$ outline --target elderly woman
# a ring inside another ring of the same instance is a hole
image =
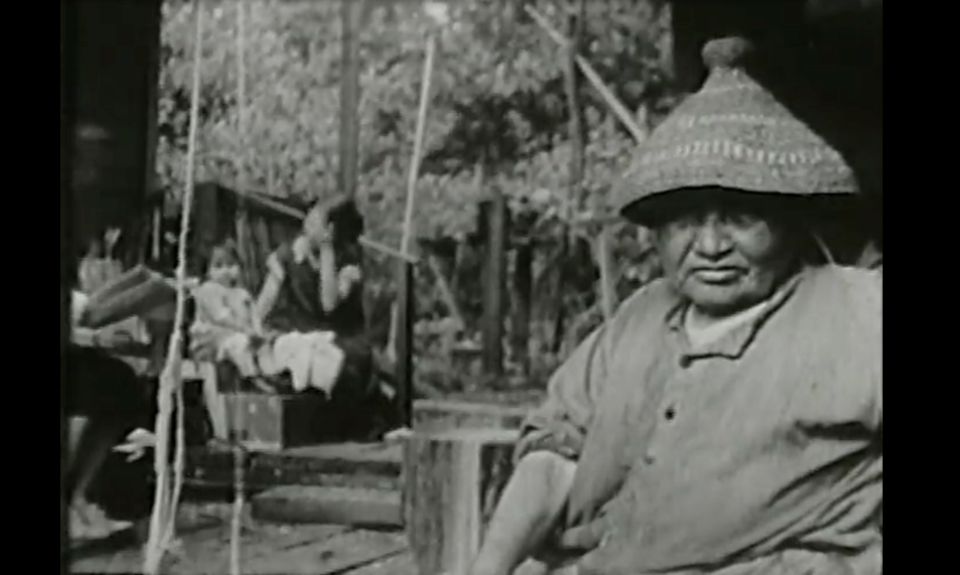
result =
[[[880,575],[882,567],[882,287],[876,271],[834,266],[811,254],[815,232],[808,207],[859,191],[851,170],[838,153],[793,116],[739,66],[749,46],[739,38],[709,42],[703,54],[712,71],[701,91],[687,99],[648,139],[618,192],[618,209],[630,220],[652,228],[666,277],[644,287],[625,302],[611,321],[587,338],[552,378],[547,401],[528,418],[518,445],[518,466],[500,501],[471,574],[506,575],[532,554],[580,575],[747,575]]]

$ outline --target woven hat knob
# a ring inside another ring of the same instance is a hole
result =
[[[744,37],[734,36],[711,40],[706,43],[702,51],[702,57],[705,64],[710,70],[721,68],[731,69],[741,67],[749,54],[753,52],[754,45]]]

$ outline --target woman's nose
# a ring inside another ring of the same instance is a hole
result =
[[[711,257],[716,257],[724,255],[731,249],[732,245],[727,231],[721,218],[714,214],[711,214],[704,219],[697,231],[695,246],[696,251],[704,256]]]

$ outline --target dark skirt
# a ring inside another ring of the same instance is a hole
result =
[[[66,380],[64,384],[67,416],[84,416],[97,423],[116,425],[118,432],[117,442],[136,427],[153,428],[150,419],[152,408],[147,387],[128,364],[98,350],[71,346],[65,359]],[[89,500],[102,506],[107,515],[116,519],[134,520],[149,516],[153,493],[148,480],[152,469],[152,456],[150,452],[134,462],[127,462],[125,453],[110,453],[87,494]]]
[[[344,362],[337,383],[334,388],[333,396],[343,395],[352,398],[361,398],[373,392],[372,385],[373,356],[372,347],[367,337],[362,334],[342,337],[338,335],[334,343],[344,352]]]
[[[150,405],[146,387],[141,383],[133,369],[122,361],[99,350],[70,345],[64,359],[65,374],[64,389],[66,415],[70,417],[83,416],[100,422],[113,424],[129,430],[139,426],[151,427],[148,422]]]

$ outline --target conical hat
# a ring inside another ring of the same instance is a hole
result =
[[[838,151],[792,114],[742,68],[743,57],[750,51],[750,44],[742,38],[726,38],[710,41],[703,49],[703,59],[711,72],[702,88],[679,105],[668,118],[651,133],[649,139],[641,145],[626,174],[614,189],[614,208],[633,219],[642,218],[644,203],[651,197],[687,188],[717,187],[741,191],[792,196],[847,195],[859,193],[858,185],[852,169]]]

